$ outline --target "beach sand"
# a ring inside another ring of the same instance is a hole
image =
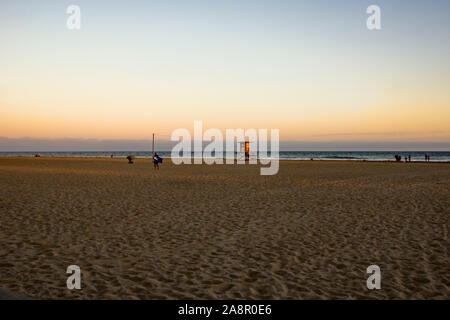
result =
[[[139,159],[132,166],[124,159],[1,158],[0,166],[0,288],[34,299],[349,299],[450,299],[449,219],[450,213],[450,163],[407,163],[331,161],[281,161],[278,176],[259,176],[259,165],[189,165],[175,166],[167,158],[158,172],[153,172],[151,160]],[[366,267],[374,264],[381,268],[381,290],[368,290],[366,286]],[[68,265],[79,265],[82,271],[82,290],[67,290]]]

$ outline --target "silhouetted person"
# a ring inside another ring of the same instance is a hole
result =
[[[408,162],[411,162],[411,155],[408,155]]]
[[[154,166],[154,170],[159,170],[159,157],[156,152],[155,154],[154,152],[153,160]]]

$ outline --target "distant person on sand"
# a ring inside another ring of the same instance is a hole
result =
[[[155,170],[159,170],[159,157],[157,153],[155,152],[153,157],[154,169]]]
[[[411,155],[408,155],[408,162],[411,162]]]

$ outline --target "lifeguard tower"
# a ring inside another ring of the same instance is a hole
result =
[[[240,147],[240,149],[238,153],[238,158],[237,156],[238,161],[243,161],[247,162],[252,161],[257,161],[256,142],[249,139],[249,137],[245,137],[243,141],[239,141]]]

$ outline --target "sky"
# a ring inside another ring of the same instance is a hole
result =
[[[385,0],[311,1],[266,0],[112,1],[91,0],[51,1],[0,0],[0,138],[0,152],[19,144],[33,148],[33,143],[61,145],[61,141],[75,141],[83,147],[83,141],[115,141],[118,149],[134,141],[146,141],[155,132],[160,140],[169,139],[173,129],[184,128],[193,131],[194,120],[201,120],[206,128],[276,128],[280,130],[280,139],[291,144],[322,145],[328,150],[335,143],[368,150],[374,145],[407,145],[409,149],[450,150],[450,1]],[[368,30],[366,8],[374,3],[381,8],[381,30]],[[68,5],[79,5],[81,12],[81,30],[69,30],[66,26]]]

